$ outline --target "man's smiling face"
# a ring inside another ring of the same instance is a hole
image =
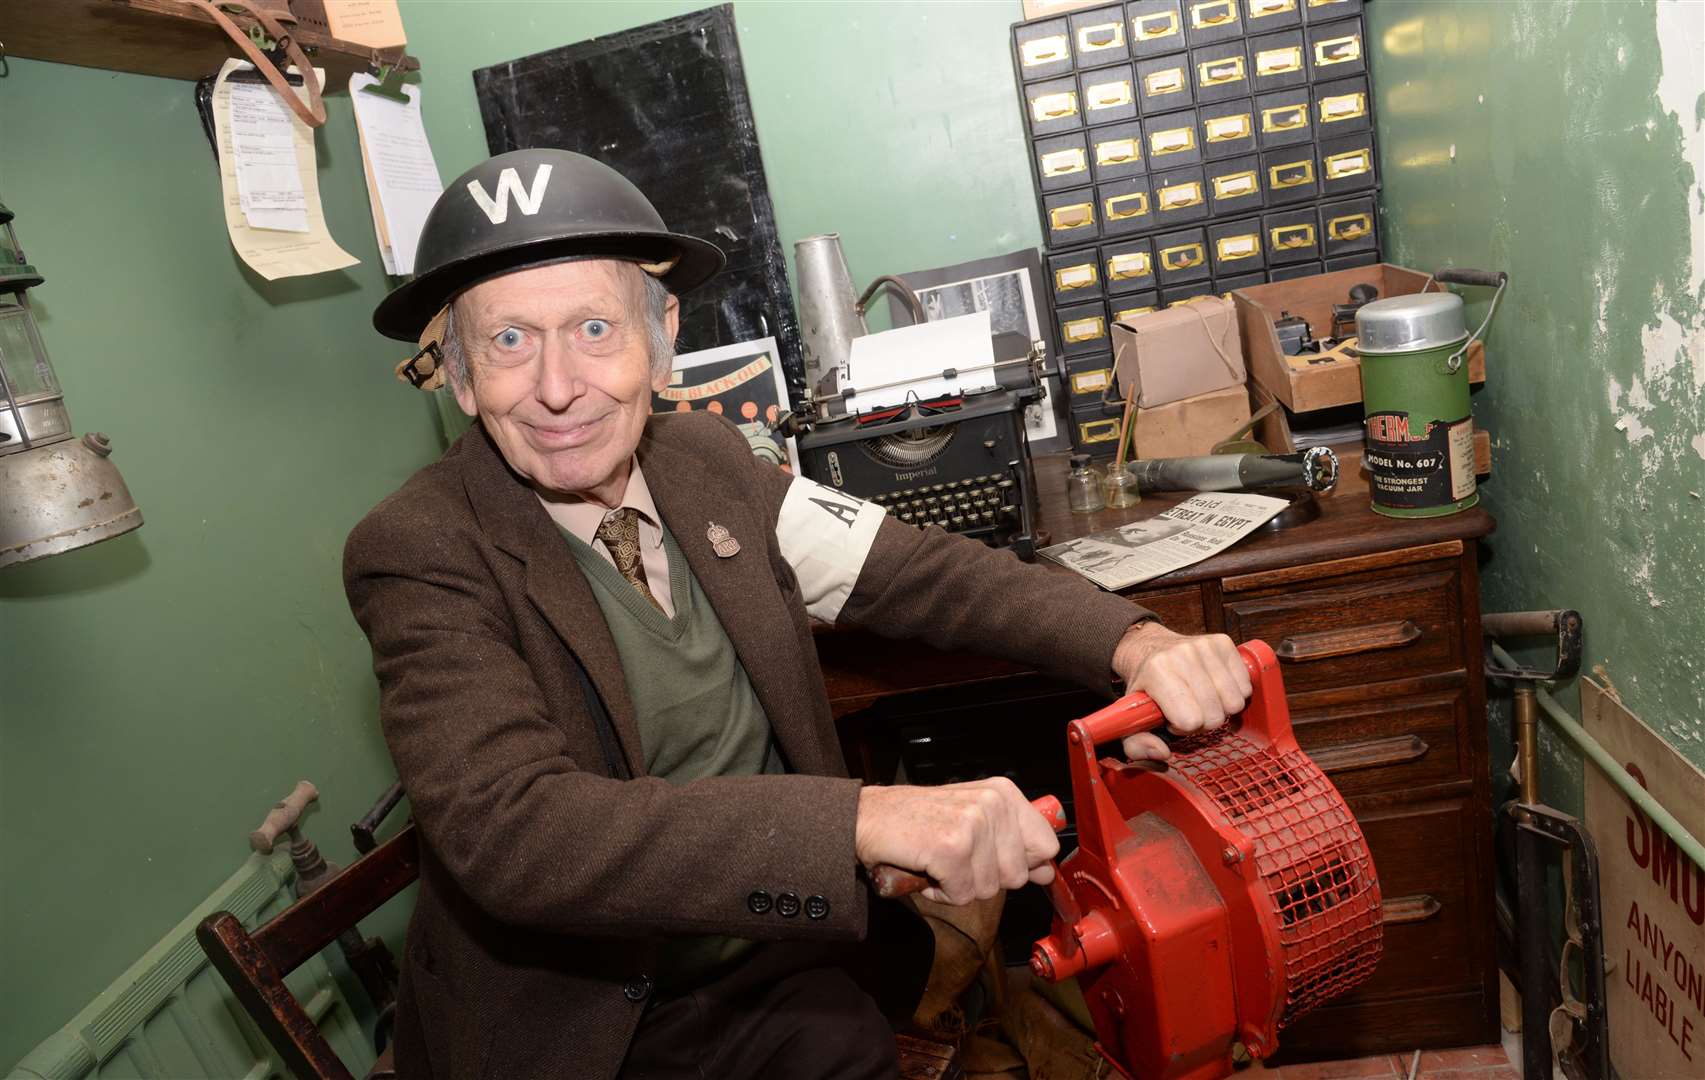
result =
[[[467,358],[467,375],[454,390],[461,409],[480,419],[511,468],[547,497],[574,496],[612,507],[620,500],[627,483],[630,462],[651,409],[651,394],[667,385],[669,371],[653,371],[644,273],[632,262],[599,259],[564,262],[514,272],[476,285],[456,300],[457,331]],[[670,296],[664,315],[669,340],[674,339],[679,304]]]

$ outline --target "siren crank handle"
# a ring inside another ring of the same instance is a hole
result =
[[[920,892],[934,884],[929,878],[888,864],[878,864],[869,874],[879,898],[892,899]],[[1062,831],[1067,825],[1064,809],[1058,798],[1050,794],[1031,801],[1031,806],[1041,813],[1056,833]]]
[[[1166,719],[1149,694],[1139,691],[1128,694],[1109,705],[1073,723],[1072,728],[1081,728],[1095,746],[1137,734],[1152,731],[1164,726]],[[1253,682],[1259,678],[1260,662],[1247,646],[1239,646],[1238,652]]]

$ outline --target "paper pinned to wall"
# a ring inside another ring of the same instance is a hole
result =
[[[307,233],[306,197],[297,164],[290,112],[273,87],[264,83],[237,82],[230,85],[230,126],[234,164],[241,208],[249,227]]]
[[[397,277],[398,272],[390,239],[380,207],[381,201],[370,164],[366,141],[357,122],[357,134],[363,160],[363,170],[374,227],[376,239],[385,273]]]
[[[425,218],[443,189],[439,173],[422,121],[419,86],[406,85],[401,88],[409,101],[405,104],[364,90],[380,81],[370,74],[355,73],[349,83],[375,215],[375,223],[388,274],[413,274],[417,243]]]
[[[245,263],[267,280],[325,272],[357,264],[359,260],[339,248],[327,230],[318,191],[316,160],[310,128],[292,113],[289,118],[307,228],[305,232],[252,227],[244,213],[238,180],[233,135],[231,74],[239,70],[252,70],[252,65],[231,58],[222,66],[213,89],[212,106],[220,166],[222,195],[228,233],[233,246]],[[312,76],[324,81],[323,71],[316,69]],[[294,91],[306,98],[305,86]]]
[[[983,310],[966,315],[889,330],[853,339],[842,383],[859,391],[848,404],[851,411],[863,413],[912,401],[922,401],[997,386],[989,311]],[[951,368],[956,374],[948,378],[941,374]]]

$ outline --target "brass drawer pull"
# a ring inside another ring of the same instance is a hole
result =
[[[1382,920],[1385,925],[1416,923],[1432,918],[1442,910],[1442,904],[1429,894],[1416,894],[1409,896],[1400,897],[1385,900],[1382,906]]]
[[[1415,734],[1376,739],[1320,749],[1308,755],[1324,772],[1333,773],[1356,769],[1401,764],[1417,760],[1425,756],[1431,747]]]
[[[1300,662],[1330,658],[1406,646],[1422,638],[1422,632],[1410,619],[1404,621],[1286,636],[1274,651],[1281,660]]]

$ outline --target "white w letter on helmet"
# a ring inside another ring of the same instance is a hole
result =
[[[523,189],[515,168],[504,168],[499,176],[495,198],[487,194],[478,180],[471,180],[467,185],[468,191],[493,225],[503,224],[507,217],[509,200],[512,195],[523,216],[531,216],[538,212],[552,169],[552,165],[542,163],[537,167],[530,189]]]

